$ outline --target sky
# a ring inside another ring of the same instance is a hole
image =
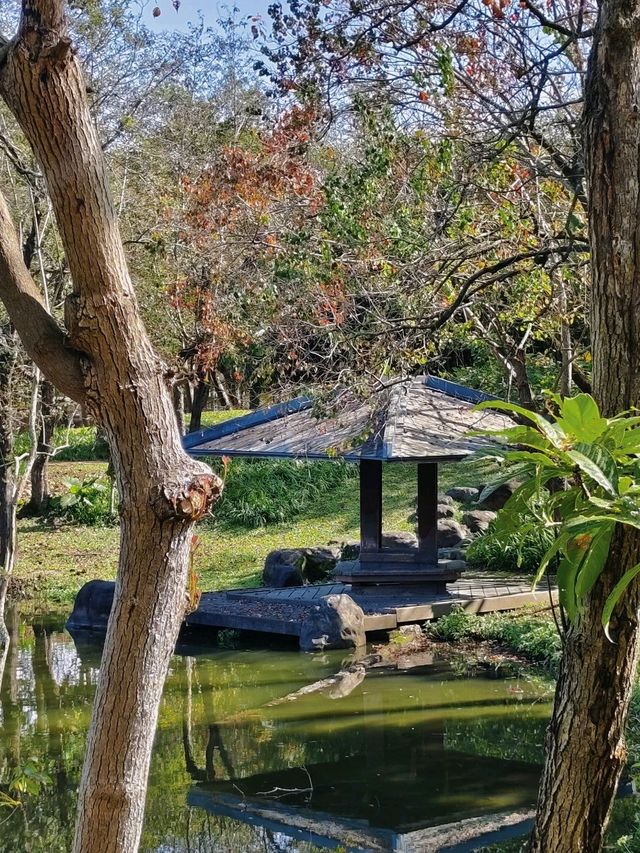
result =
[[[151,0],[145,8],[145,22],[154,30],[180,30],[185,29],[188,22],[198,20],[201,12],[207,24],[214,25],[217,19],[228,16],[230,10],[234,7],[238,8],[237,17],[253,15],[260,15],[266,19],[268,6],[272,0],[231,0],[227,2],[216,2],[216,0],[182,0],[178,13],[174,10],[171,0]],[[152,11],[155,6],[159,7],[163,13],[158,17],[154,19]]]

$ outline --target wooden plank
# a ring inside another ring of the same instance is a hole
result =
[[[360,519],[361,541],[361,552],[379,551],[382,543],[382,462],[378,460],[361,460],[360,465]]]
[[[384,630],[392,630],[396,628],[398,623],[395,613],[377,613],[375,614],[365,614],[364,621],[364,626],[365,632],[370,632]]]
[[[395,608],[398,624],[436,619],[451,612],[454,607],[461,607],[466,612],[477,614],[520,609],[528,605],[543,604],[548,602],[548,592],[527,592],[493,596],[488,595],[465,599],[454,597],[417,605]],[[554,598],[557,602],[557,590],[554,590]]]
[[[229,613],[222,613],[211,610],[199,610],[187,617],[184,623],[188,626],[219,628],[227,628],[264,633],[292,636],[300,636],[302,621],[292,621],[261,616],[257,614],[249,616]]]
[[[438,469],[437,464],[420,463],[417,467],[417,526],[418,548],[423,562],[437,565],[438,559],[437,529]]]

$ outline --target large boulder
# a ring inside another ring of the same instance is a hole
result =
[[[115,583],[111,581],[94,580],[85,584],[76,595],[73,611],[67,622],[67,629],[72,630],[87,630],[105,632],[112,607],[115,591]]]
[[[417,548],[417,538],[414,534],[402,532],[397,533],[383,534],[382,539],[382,548],[394,551]]]
[[[453,518],[455,514],[454,508],[452,504],[443,504],[439,503],[437,506],[437,515],[438,519],[449,518]]]
[[[304,585],[304,579],[299,569],[295,566],[284,563],[273,563],[263,569],[263,584],[265,587],[276,588],[299,587]]]
[[[364,628],[364,614],[361,608],[346,594],[327,596],[309,612],[303,623],[300,638],[300,649],[304,651],[320,651],[327,649],[357,648],[367,644]]]
[[[454,561],[465,561],[466,555],[464,548],[460,547],[444,548],[438,548],[438,558],[443,560]]]
[[[315,583],[330,579],[341,556],[341,549],[334,545],[329,545],[325,546],[313,547],[303,549],[304,561],[302,569],[303,576],[308,583]]]
[[[273,550],[267,555],[263,572],[263,585],[270,587],[300,586],[306,583],[315,583],[329,579],[333,572],[340,557],[341,549],[333,543],[327,546],[305,548],[283,549]]]
[[[266,558],[262,576],[263,586],[280,588],[287,587],[302,586],[304,582],[302,571],[305,560],[303,549],[277,549],[270,552]]]
[[[360,541],[347,541],[349,542],[342,543],[340,549],[340,561],[349,561],[358,560],[360,553]]]
[[[488,529],[490,524],[496,519],[496,513],[490,510],[478,509],[473,509],[464,513],[462,517],[463,522],[472,533],[484,533]]]
[[[454,548],[465,540],[469,538],[469,531],[455,520],[451,518],[446,518],[438,520],[438,531],[437,542],[439,548]]]
[[[517,488],[522,484],[515,480],[510,480],[496,488],[487,498],[477,503],[474,508],[493,511],[501,509],[509,499]]]
[[[447,496],[458,502],[466,504],[470,504],[478,500],[480,492],[478,488],[463,486],[458,486],[450,489],[446,492]]]

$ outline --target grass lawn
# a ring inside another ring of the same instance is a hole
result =
[[[331,541],[342,542],[359,539],[358,481],[353,478],[320,495],[306,511],[289,522],[252,529],[245,527],[216,525],[215,519],[201,523],[198,529],[199,543],[195,553],[195,563],[203,590],[259,585],[263,563],[268,552],[275,548],[320,545]],[[96,578],[110,579],[115,575],[118,550],[118,530],[116,526],[80,526],[66,523],[57,525],[33,519],[23,519],[19,524],[16,581],[33,608],[40,610],[68,606],[78,590],[86,581]],[[385,531],[410,531],[414,527],[407,519],[414,510],[415,488],[415,467],[410,465],[387,465],[384,474]],[[56,461],[51,464],[51,481],[54,493],[64,492],[64,478],[100,475],[106,471],[106,463],[94,461]],[[453,485],[477,484],[485,479],[478,462],[443,466],[440,470],[440,489],[444,491]]]

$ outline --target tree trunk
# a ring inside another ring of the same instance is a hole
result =
[[[217,395],[221,405],[229,410],[240,407],[240,402],[238,396],[232,397],[228,389],[227,382],[223,373],[219,370],[215,370],[213,376]]]
[[[182,383],[175,383],[173,386],[173,402],[177,425],[180,435],[185,435],[184,403],[184,389]]]
[[[136,853],[142,829],[148,769],[163,684],[186,604],[187,575],[194,523],[204,515],[220,492],[221,484],[205,465],[190,459],[183,451],[166,370],[152,348],[140,317],[107,180],[102,150],[86,102],[86,84],[69,41],[62,0],[24,0],[18,36],[0,54],[0,91],[34,150],[45,175],[75,289],[64,310],[68,339],[42,311],[42,302],[16,250],[15,232],[7,224],[6,205],[0,218],[0,293],[21,336],[44,373],[85,406],[107,433],[121,498],[121,545],[115,599],[107,633],[80,788],[74,850],[79,853]]]
[[[562,272],[560,269],[557,274],[559,295],[559,309],[561,316],[561,327],[560,331],[561,347],[561,372],[559,386],[559,392],[561,396],[566,397],[571,396],[573,383],[573,350],[571,328],[568,316],[568,307],[565,282],[562,279]]]
[[[591,317],[594,369],[594,394],[606,415],[640,405],[640,262],[637,249],[640,239],[638,163],[640,159],[640,41],[637,34],[639,5],[633,0],[603,0],[600,10],[587,78],[584,123],[584,143],[589,189],[593,287]],[[638,658],[638,614],[640,587],[634,582],[616,609],[612,630],[613,643],[606,638],[600,622],[604,600],[622,574],[640,560],[640,532],[626,527],[618,529],[602,576],[586,602],[584,612],[569,629],[559,675],[552,719],[547,736],[545,762],[531,847],[535,853],[597,853],[601,851],[613,801],[625,760],[624,731]]]
[[[50,498],[48,478],[48,468],[51,455],[53,451],[53,439],[56,420],[54,406],[55,391],[53,386],[44,378],[41,383],[40,402],[40,422],[37,452],[31,472],[31,494],[28,502],[20,512],[24,515],[41,515],[46,511]]]
[[[193,394],[192,404],[189,428],[190,433],[198,431],[202,428],[201,423],[202,415],[209,398],[211,386],[206,377],[199,376],[198,381]]]

